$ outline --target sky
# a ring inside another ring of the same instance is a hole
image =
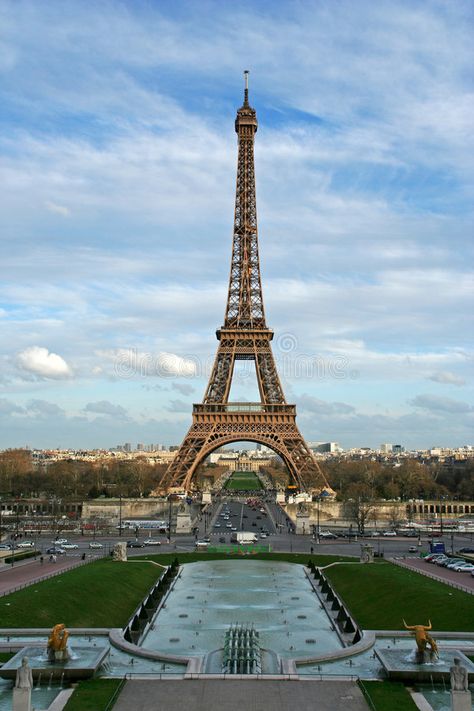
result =
[[[392,442],[411,448],[473,445],[473,221],[474,9],[470,0],[405,0],[219,1],[117,0],[0,0],[0,446],[107,448],[123,442],[179,444],[191,422],[192,402],[201,402],[217,345],[215,330],[223,323],[231,250],[236,161],[235,110],[242,104],[244,68],[250,70],[250,100],[259,118],[255,150],[261,270],[268,326],[275,330],[273,347],[288,402],[296,403],[300,430],[309,441],[338,441],[344,448]],[[235,374],[232,399],[254,399],[255,374],[241,367]]]

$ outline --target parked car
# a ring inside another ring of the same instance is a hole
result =
[[[153,538],[148,538],[150,539],[145,539],[143,542],[145,546],[160,546],[161,544],[162,543],[158,540]]]
[[[438,553],[432,553],[425,556],[424,560],[427,562],[431,563],[435,563],[437,559],[441,558],[446,557],[444,554]]]
[[[46,554],[51,555],[61,555],[66,554],[66,550],[63,548],[58,546],[54,547],[55,546],[51,547],[46,550]]]
[[[433,562],[437,565],[441,565],[445,562],[449,560],[448,556],[444,555],[445,554],[440,554]]]
[[[17,548],[33,548],[35,547],[35,543],[31,541],[24,541],[17,544],[16,545]]]
[[[460,563],[459,565],[455,565],[452,569],[456,572],[471,572],[471,574],[474,570],[474,563],[464,562],[466,563]]]
[[[2,543],[4,544],[0,544],[0,550],[12,550],[12,544],[8,543]]]
[[[451,569],[455,567],[455,566],[465,562],[463,559],[456,558],[452,558],[445,566],[446,568]]]
[[[140,548],[144,547],[144,543],[140,541],[136,540],[129,540],[128,542],[127,540],[126,547],[129,548]]]
[[[390,530],[385,530],[382,535],[385,537],[390,537],[395,536],[397,535],[396,531]]]
[[[97,541],[91,541],[89,544],[89,548],[92,549],[101,549],[103,548],[103,544]]]
[[[472,547],[463,547],[457,551],[457,553],[462,554],[470,554],[474,553],[474,548]]]
[[[79,548],[78,544],[72,543],[65,543],[61,546],[66,550],[75,550]]]

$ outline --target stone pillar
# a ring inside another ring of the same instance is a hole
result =
[[[127,551],[125,542],[119,542],[114,545],[113,554],[113,561],[126,562],[127,560]]]
[[[12,707],[13,711],[32,711],[31,700],[31,688],[19,688],[15,687],[13,690],[13,705]]]
[[[188,509],[185,511],[179,511],[177,515],[176,522],[176,534],[188,534],[192,532],[192,525],[191,516]]]
[[[472,704],[471,693],[470,691],[456,690],[451,690],[451,707],[452,711],[472,711]]]
[[[295,533],[298,535],[308,535],[311,533],[309,513],[297,513],[296,518],[296,528]]]
[[[361,544],[360,561],[362,563],[374,563],[374,552],[372,544]]]

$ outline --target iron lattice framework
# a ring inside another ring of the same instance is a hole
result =
[[[248,103],[247,71],[244,104],[237,112],[235,127],[238,137],[238,158],[232,255],[227,304],[224,325],[216,333],[219,344],[208,386],[202,403],[193,405],[193,422],[175,458],[168,468],[159,485],[159,491],[177,487],[189,490],[194,473],[201,462],[214,450],[223,445],[237,441],[254,441],[267,445],[282,457],[300,490],[320,489],[328,483],[296,425],[296,407],[286,402],[275,364],[270,342],[274,333],[266,325],[263,301],[259,261],[254,158],[254,139],[257,128],[256,112]],[[236,360],[254,360],[260,397],[260,403],[229,403],[229,395]]]

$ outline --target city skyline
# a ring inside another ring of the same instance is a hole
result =
[[[190,3],[109,3],[99,8],[53,2],[6,3],[0,9],[3,18],[1,174],[2,233],[0,446],[108,448],[123,440],[179,443],[187,430],[193,402],[201,401],[216,348],[215,330],[223,321],[231,247],[236,152],[233,119],[242,98],[242,69],[250,69],[251,104],[257,109],[256,170],[261,268],[268,326],[275,330],[274,353],[288,401],[298,405],[298,425],[307,440],[338,441],[345,447],[402,441],[407,448],[462,446],[472,441],[474,410],[472,403],[472,137],[469,126],[474,100],[468,71],[473,54],[469,34],[474,14],[467,1],[448,7],[432,1],[416,8],[405,2],[372,3],[303,6],[284,3],[234,3],[231,11],[219,3],[206,3],[207,23],[199,23],[202,10]],[[243,369],[238,375],[235,399],[252,401],[253,375]]]

